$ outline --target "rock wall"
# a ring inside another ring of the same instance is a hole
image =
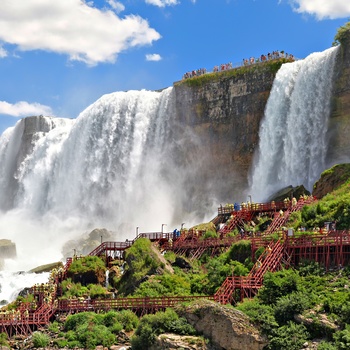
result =
[[[237,69],[234,73],[222,72],[207,75],[206,79],[199,77],[174,84],[175,92],[175,100],[176,118],[182,130],[177,131],[188,138],[184,140],[187,151],[186,161],[201,162],[203,171],[195,177],[211,184],[211,189],[217,196],[229,202],[233,198],[238,199],[246,199],[246,190],[248,182],[248,173],[252,163],[253,156],[259,140],[259,128],[266,104],[277,71],[284,59],[271,65],[263,63]]]
[[[348,31],[343,42],[341,44],[340,51],[338,55],[335,70],[335,77],[333,99],[333,106],[330,120],[329,129],[330,145],[328,155],[328,166],[340,163],[350,162],[350,92],[350,31]]]

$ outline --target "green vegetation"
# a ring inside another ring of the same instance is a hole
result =
[[[337,225],[337,229],[341,230],[350,228],[350,194],[349,190],[350,182],[349,179],[334,191],[313,204],[308,205],[303,208],[300,214],[300,223],[311,229],[314,227],[323,227],[324,222],[336,221]]]
[[[147,315],[142,318],[139,325],[136,330],[134,335],[131,340],[132,348],[134,350],[139,350],[148,349],[154,342],[157,336],[160,334],[168,332],[183,335],[192,335],[196,334],[195,329],[183,318],[178,316],[175,311],[171,309],[168,309],[164,312],[159,312],[154,315]]]
[[[102,314],[98,314],[91,312],[84,312],[68,316],[64,326],[65,333],[63,333],[61,338],[56,340],[56,344],[66,344],[67,348],[81,347],[94,350],[97,345],[101,345],[108,347],[114,344],[117,336],[123,330],[128,332],[133,330],[138,326],[139,321],[136,315],[132,312],[128,310],[124,310],[119,312],[112,311]]]
[[[140,238],[127,250],[125,255],[125,259],[127,263],[126,271],[122,277],[118,282],[117,287],[120,295],[129,295],[134,292],[137,287],[145,280],[145,276],[149,276],[155,274],[156,270],[161,267],[161,262],[152,248],[151,241],[145,238]]]
[[[284,270],[274,273],[266,273],[264,283],[257,296],[252,300],[247,300],[237,305],[237,308],[247,314],[252,322],[260,326],[263,333],[268,336],[269,341],[268,350],[300,349],[305,342],[315,338],[325,338],[320,349],[346,349],[350,346],[350,297],[348,289],[349,274],[346,269],[340,272],[325,274],[323,270],[313,262],[309,263],[304,262],[297,271],[293,270]],[[296,315],[300,315],[299,322],[296,322]]]
[[[50,339],[48,335],[44,333],[38,331],[33,333],[33,344],[35,348],[45,348],[50,343]]]
[[[6,333],[0,333],[0,347],[4,346],[9,347],[9,345]]]
[[[197,87],[226,78],[234,77],[238,77],[242,75],[247,74],[264,71],[264,69],[270,72],[275,73],[277,72],[283,63],[289,62],[292,60],[285,58],[281,58],[277,60],[272,60],[252,65],[244,66],[228,70],[217,72],[209,73],[202,75],[182,80],[174,84],[176,86],[180,86],[182,83],[190,87]]]
[[[344,25],[339,28],[334,38],[334,40],[333,45],[342,44],[344,41],[346,37],[346,35],[349,35],[349,33],[346,33],[350,31],[350,21]]]
[[[105,271],[106,270],[105,266],[105,262],[103,260],[96,256],[86,256],[81,258],[74,260],[69,268],[69,272],[73,274],[80,274],[85,273],[91,271],[95,271],[95,272],[99,270]]]
[[[104,297],[108,294],[108,291],[102,286],[98,284],[90,284],[84,287],[80,282],[74,283],[70,277],[61,283],[62,290],[63,294],[62,299],[77,298],[82,297],[86,297],[90,296],[91,299],[96,299]]]
[[[216,256],[209,250],[198,259],[187,257],[178,257],[174,252],[168,251],[162,256],[147,238],[140,238],[125,253],[125,262],[123,262],[123,275],[120,260],[115,261],[111,270],[110,288],[105,288],[105,262],[100,258],[91,256],[77,259],[73,262],[69,270],[71,277],[66,279],[60,284],[61,298],[66,299],[105,299],[117,296],[148,297],[202,295],[213,295],[223,283],[227,276],[246,276],[252,268],[254,262],[265,251],[264,247],[257,249],[252,256],[252,245],[250,240],[241,240],[234,244],[226,251]],[[325,271],[323,267],[312,261],[300,261],[297,269],[282,270],[274,273],[268,272],[264,275],[263,285],[255,298],[238,303],[235,307],[245,313],[269,340],[266,350],[300,350],[304,343],[316,338],[324,340],[319,344],[318,350],[350,349],[350,298],[349,287],[350,267],[348,266],[331,273]],[[42,330],[33,334],[32,346],[44,348],[50,343],[62,348],[79,348],[94,349],[98,344],[108,348],[127,335],[131,340],[133,350],[149,348],[161,333],[170,332],[182,335],[192,335],[196,333],[193,327],[173,310],[169,309],[164,312],[144,316],[140,319],[130,311],[111,311],[104,313],[83,312],[68,316],[65,320],[59,318],[48,326],[49,336]],[[350,166],[337,166],[324,172],[323,176],[335,178],[340,168],[338,179],[332,180],[332,184],[338,184],[336,189],[315,203],[304,207],[302,211],[292,213],[287,226],[295,229],[294,236],[314,235],[313,227],[323,227],[325,221],[337,221],[337,229],[350,229]],[[203,223],[192,228],[204,232],[202,239],[208,239],[217,236],[212,223]],[[246,230],[263,231],[272,219],[266,216],[248,224]],[[34,295],[28,294],[7,306],[7,311],[19,308],[22,303],[34,303]],[[261,236],[267,243],[280,239],[278,232],[268,236]],[[6,334],[0,334],[0,347],[8,345]],[[88,283],[95,276],[99,283]],[[303,226],[307,230],[297,231]],[[76,276],[85,277],[79,280]]]

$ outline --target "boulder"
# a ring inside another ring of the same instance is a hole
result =
[[[47,264],[39,266],[30,270],[29,272],[32,273],[37,273],[50,272],[53,268],[57,269],[64,266],[62,262],[55,262],[53,263]]]
[[[273,201],[277,202],[281,202],[286,198],[292,199],[294,196],[297,200],[302,195],[310,195],[310,192],[302,185],[294,187],[290,185],[280,190],[271,196],[268,200],[268,202]]]
[[[17,256],[16,249],[16,245],[11,240],[5,239],[0,239],[0,255],[2,259],[9,259],[14,258]]]
[[[347,164],[340,164],[336,165],[329,169],[324,171],[321,175],[320,179],[315,183],[312,195],[319,199],[320,199],[337,188],[344,183],[350,178],[350,164],[346,163]]]
[[[176,308],[176,310],[181,316],[185,317],[192,326],[205,337],[209,339],[214,349],[221,350],[221,349],[230,350],[262,350],[268,343],[267,339],[261,335],[259,329],[251,323],[246,315],[240,311],[208,300],[200,300],[187,305],[183,305]]]
[[[173,350],[177,349],[186,350],[210,350],[206,343],[202,338],[194,336],[186,336],[174,334],[160,334],[157,338],[154,344],[150,348],[149,350],[160,350],[169,349]]]

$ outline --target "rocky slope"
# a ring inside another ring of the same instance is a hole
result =
[[[213,349],[219,350],[223,349],[228,350],[262,350],[265,345],[267,345],[267,340],[260,334],[258,329],[252,325],[247,316],[235,309],[231,308],[209,301],[200,301],[192,304],[186,307],[182,307],[177,309],[180,314],[185,317],[190,324],[199,332],[203,334],[206,338],[210,339]]]

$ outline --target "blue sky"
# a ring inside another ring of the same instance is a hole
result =
[[[350,16],[350,2],[342,0],[124,0],[98,0],[94,1],[72,0],[2,0],[0,4],[0,133],[23,117],[40,114],[68,118],[76,118],[80,112],[104,94],[119,91],[148,89],[155,90],[167,87],[180,80],[185,72],[204,67],[208,70],[222,63],[240,63],[245,58],[256,57],[274,50],[283,50],[299,58],[304,58],[312,52],[322,51],[330,47],[338,28],[346,23]]]

